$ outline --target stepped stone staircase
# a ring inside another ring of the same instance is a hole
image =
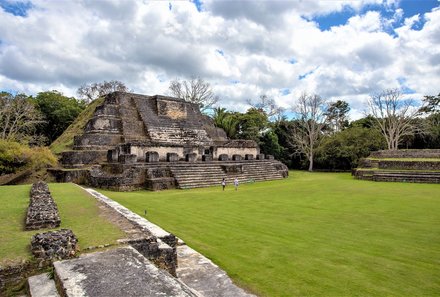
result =
[[[369,157],[361,161],[359,167],[351,173],[358,179],[377,181],[402,182],[425,183],[440,183],[440,149],[432,149],[428,150],[411,150],[383,151],[373,152]]]

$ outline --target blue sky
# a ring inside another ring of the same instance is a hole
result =
[[[203,0],[181,1],[96,0],[66,1],[42,0],[0,0],[0,89],[30,94],[55,89],[73,97],[78,87],[85,83],[116,79],[122,81],[135,92],[146,94],[167,94],[170,81],[177,78],[184,79],[194,76],[199,76],[210,82],[220,99],[220,104],[230,110],[244,111],[249,107],[246,102],[265,94],[287,109],[295,104],[297,98],[302,92],[317,93],[331,101],[344,100],[350,103],[352,119],[361,117],[369,94],[388,88],[398,88],[407,96],[420,100],[425,95],[434,95],[440,93],[440,2],[435,0],[359,0],[225,1]]]
[[[366,5],[359,12],[348,6],[341,11],[315,17],[311,18],[313,21],[317,22],[321,30],[329,30],[333,26],[345,25],[350,18],[356,15],[365,13],[368,11],[379,11],[383,16],[392,17],[398,8],[402,9],[403,13],[402,18],[393,25],[398,26],[402,25],[402,21],[406,18],[419,14],[423,14],[430,11],[434,8],[439,6],[439,0],[401,0],[398,4],[387,7],[383,5],[376,4]],[[418,29],[423,25],[423,21],[419,25]]]

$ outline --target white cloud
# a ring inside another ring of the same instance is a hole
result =
[[[288,107],[302,91],[315,92],[332,100],[343,99],[351,104],[353,118],[362,115],[362,105],[370,93],[383,88],[399,87],[399,79],[404,78],[406,86],[418,94],[437,94],[440,83],[440,9],[403,20],[403,25],[395,30],[394,36],[387,33],[387,27],[396,25],[403,14],[396,1],[389,0],[335,1],[239,1],[232,2],[206,1],[202,13],[190,2],[171,2],[171,10],[168,1],[59,1],[37,0],[26,17],[15,16],[0,9],[0,89],[33,93],[55,88],[73,96],[80,84],[115,79],[123,81],[135,92],[147,94],[165,94],[170,80],[198,75],[210,82],[222,99],[220,104],[229,109],[244,111],[247,107],[246,99],[257,98],[264,93],[274,97],[281,106]],[[395,12],[388,20],[375,10],[353,16],[344,24],[323,32],[309,17],[350,9],[359,11],[367,4],[382,4]],[[421,31],[412,28],[423,19],[425,23]],[[290,94],[283,94],[282,89],[288,89]]]

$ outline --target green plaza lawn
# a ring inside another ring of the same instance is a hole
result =
[[[115,243],[117,239],[124,238],[124,234],[115,226],[99,215],[99,209],[96,200],[88,195],[85,191],[73,184],[49,184],[49,188],[58,207],[61,219],[61,224],[60,228],[71,228],[78,238],[80,247],[82,248],[110,243]],[[27,208],[29,204],[29,197],[30,185],[20,185],[16,186],[4,186],[0,187],[0,266],[17,262],[31,258],[29,247],[32,235],[39,232],[49,231],[49,229],[45,229],[37,231],[24,231],[24,225]]]
[[[241,185],[237,193],[230,184],[224,193],[220,187],[191,190],[177,190],[158,192],[141,191],[128,193],[100,191],[141,215],[147,210],[147,218],[175,234],[223,268],[240,285],[261,296],[440,296],[440,185],[427,184],[383,183],[355,180],[348,174],[310,173],[293,171],[287,180]]]

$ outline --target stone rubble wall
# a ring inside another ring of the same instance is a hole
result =
[[[33,236],[31,240],[31,251],[34,256],[37,260],[43,261],[59,259],[65,259],[74,257],[76,255],[78,248],[77,246],[78,240],[72,231],[68,229],[61,229],[56,231],[51,231],[43,233],[38,233]]]
[[[378,164],[379,169],[386,169],[407,170],[440,170],[440,160],[438,161],[401,161],[388,160],[384,161],[379,161]]]
[[[27,211],[25,227],[26,230],[36,230],[46,228],[55,228],[60,226],[61,221],[58,213],[58,209],[56,204],[53,199],[50,193],[47,183],[42,181],[38,181],[32,185],[30,196],[30,204]]]
[[[415,149],[403,149],[401,150],[383,150],[371,152],[370,156],[368,157],[373,158],[440,158],[440,149],[419,149],[421,150]]]

